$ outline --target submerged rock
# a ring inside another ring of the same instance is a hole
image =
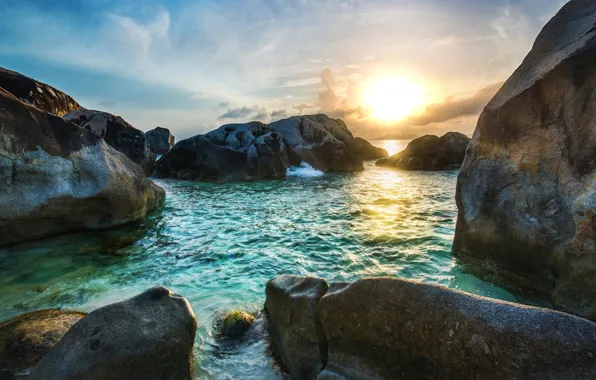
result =
[[[120,117],[105,112],[93,110],[80,110],[64,116],[65,119],[74,123],[102,138],[111,146],[127,156],[134,162],[142,167],[146,174],[150,172],[154,164],[156,156],[151,150],[145,134],[140,130],[135,128]]]
[[[102,139],[72,123],[23,103],[4,90],[0,89],[0,142],[0,246],[30,240],[64,232],[112,227],[140,219],[164,202],[165,191],[148,180],[140,167],[105,143]]]
[[[197,326],[195,316],[188,302],[183,298],[162,287],[156,287],[128,300],[103,307],[90,313],[70,329],[67,333],[33,370],[30,377],[31,380],[157,380],[186,380],[191,379],[192,352]]]
[[[16,72],[5,69],[0,67],[0,87],[23,102],[34,106],[46,112],[59,116],[63,116],[67,114],[84,108],[68,95],[46,84],[40,82]]]
[[[147,140],[152,151],[157,154],[166,154],[171,148],[175,143],[175,137],[171,134],[170,130],[162,127],[158,127],[145,133]]]
[[[240,310],[237,310],[227,315],[224,320],[223,329],[223,333],[226,337],[235,338],[242,337],[248,330],[252,325],[256,318],[250,314]]]
[[[435,171],[456,169],[460,167],[464,159],[467,146],[470,140],[467,136],[456,132],[450,132],[439,138],[439,137],[431,135],[424,136],[410,142],[405,150],[388,158],[377,161],[375,165],[393,167],[408,170]]]
[[[531,51],[520,66],[486,107],[480,118],[459,176],[456,196],[459,212],[453,249],[455,254],[473,270],[503,284],[548,296],[557,308],[596,320],[596,186],[596,102],[593,96],[596,85],[596,66],[592,63],[596,49],[596,2],[584,0],[571,0],[541,31]]]
[[[272,341],[285,367],[294,379],[387,379],[392,378],[415,379],[477,380],[530,379],[584,380],[593,379],[596,369],[596,324],[574,316],[549,310],[513,304],[470,295],[442,287],[393,278],[364,279],[350,284],[332,284],[327,290],[327,283],[323,279],[282,276],[268,282],[266,304]]]
[[[42,358],[66,333],[74,324],[86,315],[85,313],[62,311],[55,309],[37,311],[25,314],[4,322],[0,323],[0,379],[5,376],[9,378],[18,373],[25,373],[36,365]]]

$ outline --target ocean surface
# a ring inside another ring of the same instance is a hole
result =
[[[260,321],[244,340],[232,341],[220,338],[216,324],[226,312],[241,309],[257,313],[263,307],[265,285],[269,279],[281,274],[312,275],[324,277],[329,281],[349,281],[371,276],[394,276],[434,283],[493,298],[516,301],[514,296],[465,272],[452,257],[450,253],[457,211],[454,199],[457,171],[431,173],[402,171],[375,167],[374,162],[367,162],[365,172],[345,175],[320,173],[304,165],[294,169],[289,177],[283,180],[231,183],[207,183],[154,180],[168,192],[165,207],[147,218],[144,222],[109,231],[67,235],[0,250],[0,321],[37,309],[58,307],[86,311],[133,296],[154,285],[165,285],[188,299],[197,317],[199,326],[195,347],[197,379],[276,379],[280,377],[268,353],[267,340]],[[375,141],[375,145],[384,147],[393,153],[405,148],[406,141]]]

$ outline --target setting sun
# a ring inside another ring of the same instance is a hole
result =
[[[394,77],[377,80],[371,84],[364,94],[364,98],[368,106],[372,111],[372,115],[377,119],[388,122],[392,122],[397,121],[413,113],[425,104],[424,97],[424,93],[421,87],[407,78]]]

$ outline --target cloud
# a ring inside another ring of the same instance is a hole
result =
[[[258,120],[265,119],[268,114],[266,108],[262,107],[255,105],[256,106],[249,107],[245,106],[236,108],[230,108],[222,114],[217,118],[218,120],[235,119],[246,119],[251,117],[251,120]]]
[[[229,108],[230,104],[229,102],[221,102],[218,106],[217,108],[220,109]]]
[[[310,104],[302,103],[297,104],[293,105],[293,108],[297,110],[301,113],[308,109],[315,108],[315,106]]]
[[[281,109],[279,110],[275,110],[271,112],[271,116],[272,118],[276,118],[277,117],[282,118],[287,116],[287,112],[285,109]]]

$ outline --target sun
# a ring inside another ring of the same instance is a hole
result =
[[[425,105],[424,92],[420,86],[407,78],[403,77],[390,77],[373,81],[364,92],[364,99],[367,105],[371,110],[374,118],[387,122],[393,122],[398,121],[414,113]]]

